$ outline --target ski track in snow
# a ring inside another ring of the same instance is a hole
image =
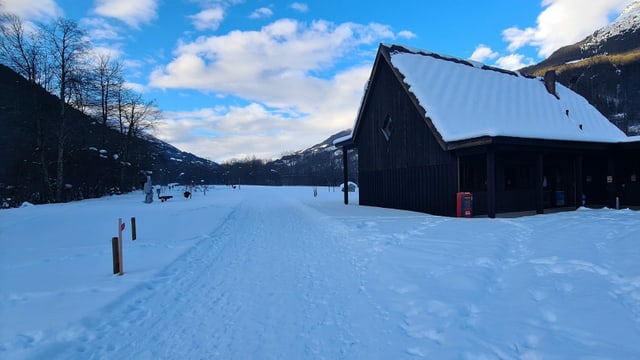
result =
[[[343,250],[345,241],[312,220],[315,214],[301,206],[292,211],[283,211],[277,207],[296,205],[284,202],[245,202],[237,206],[219,228],[199,240],[197,246],[176,261],[153,282],[135,289],[96,317],[87,319],[55,336],[59,341],[43,346],[41,355],[53,358],[133,358],[140,359],[171,358],[328,358],[360,358],[357,332],[368,332],[367,328],[353,329],[351,312],[356,311],[371,319],[380,315],[358,283],[351,283],[354,268]],[[277,234],[268,232],[278,228]]]

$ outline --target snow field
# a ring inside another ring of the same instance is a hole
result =
[[[552,358],[640,358],[640,213],[628,210],[589,210],[507,219],[454,219],[403,211],[342,204],[342,192],[319,188],[315,199],[310,188],[243,187],[237,191],[220,185],[205,195],[197,191],[189,201],[176,189],[170,202],[143,204],[144,194],[138,193],[66,204],[29,207],[0,211],[0,358],[101,358],[347,359],[400,358],[523,359]],[[127,222],[132,215],[137,218],[138,240],[131,242],[128,226],[124,235],[124,277],[112,275],[110,238],[116,235],[118,216]]]

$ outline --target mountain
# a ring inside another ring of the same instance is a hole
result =
[[[213,162],[182,151],[149,135],[141,137],[127,137],[118,130],[98,124],[94,119],[71,107],[67,107],[64,161],[64,188],[61,201],[89,198],[135,189],[143,183],[147,174],[151,174],[154,184],[201,182],[214,183],[220,181],[219,165]],[[0,203],[15,206],[23,202],[42,203],[56,201],[54,194],[56,186],[58,138],[58,120],[59,99],[41,87],[29,82],[9,68],[0,64]]]
[[[351,130],[343,130],[329,137],[321,142],[306,149],[289,153],[276,160],[266,161],[254,158],[220,164],[220,170],[224,175],[224,182],[229,185],[236,184],[263,185],[294,185],[317,186],[337,186],[343,182],[342,151],[336,148],[332,142],[337,138],[349,134]],[[356,152],[350,152],[349,159],[351,172],[349,180],[354,181],[357,177],[357,156]]]
[[[308,148],[284,156],[270,163],[270,166],[281,174],[282,183],[288,185],[337,185],[343,183],[342,151],[333,145],[333,140],[350,134],[351,130],[347,129],[332,135],[323,141]],[[350,154],[349,161],[353,163],[350,169],[356,169],[357,154]]]
[[[629,135],[640,135],[640,0],[635,0],[609,25],[596,31],[580,42],[560,48],[545,60],[535,65],[519,70],[525,74],[540,76],[550,70],[555,70],[559,82],[582,95],[602,113]]]

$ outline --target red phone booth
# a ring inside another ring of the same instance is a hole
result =
[[[472,193],[468,192],[459,192],[456,194],[457,204],[457,214],[456,212],[457,217],[461,217],[470,218],[472,217],[472,207],[473,197]]]

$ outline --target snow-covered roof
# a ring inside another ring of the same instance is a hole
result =
[[[582,97],[561,84],[556,82],[556,97],[548,92],[541,78],[526,77],[518,73],[488,67],[478,63],[444,56],[424,51],[397,46],[382,45],[389,51],[391,63],[404,78],[405,82],[445,142],[459,141],[486,136],[503,136],[525,138],[615,143],[629,140],[627,136]]]
[[[353,130],[350,134],[337,138],[333,141],[334,146],[335,145],[351,140],[352,138]]]

